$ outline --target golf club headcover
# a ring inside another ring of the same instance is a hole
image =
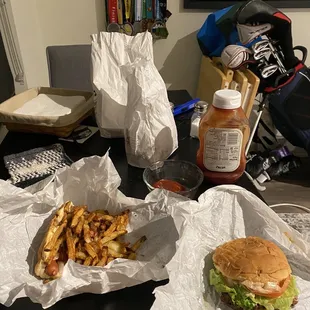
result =
[[[236,45],[228,45],[223,51],[221,55],[221,58],[224,64],[229,68],[233,70],[237,70],[238,69],[245,64],[249,63],[251,52],[250,50],[242,46]]]
[[[270,31],[273,27],[271,24],[267,23],[255,26],[241,24],[237,24],[237,29],[240,41],[243,45],[246,45],[250,43],[260,36]]]

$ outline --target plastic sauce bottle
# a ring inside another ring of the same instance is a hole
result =
[[[197,155],[197,163],[204,173],[206,179],[215,184],[228,184],[235,183],[242,175],[246,166],[246,161],[245,150],[250,134],[249,122],[241,106],[241,95],[238,91],[232,90],[219,90],[214,95],[213,104],[209,107],[208,111],[203,117],[200,122],[199,133],[200,146]]]

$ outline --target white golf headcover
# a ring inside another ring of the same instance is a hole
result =
[[[229,45],[222,51],[221,58],[222,60],[225,65],[229,68],[233,70],[237,70],[238,69],[243,65],[249,62],[251,51],[248,49],[242,46],[236,45]]]

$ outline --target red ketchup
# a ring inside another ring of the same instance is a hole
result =
[[[165,179],[161,179],[153,184],[154,189],[155,188],[159,188],[164,189],[169,191],[174,192],[176,193],[181,192],[186,190],[184,186],[179,183],[175,181]]]
[[[226,184],[235,183],[242,175],[246,167],[246,156],[245,151],[248,141],[250,133],[249,122],[241,106],[242,97],[238,91],[232,90],[220,90],[215,93],[213,102],[208,111],[203,117],[200,122],[199,133],[200,146],[197,155],[197,164],[203,172],[206,179],[215,184]]]

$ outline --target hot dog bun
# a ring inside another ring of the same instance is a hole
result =
[[[39,278],[47,280],[60,278],[63,270],[64,262],[59,259],[59,253],[65,241],[63,234],[65,228],[67,224],[67,216],[72,210],[73,206],[73,202],[65,202],[57,211],[51,222],[45,235],[38,251],[37,258],[37,263],[35,267],[35,273]]]

